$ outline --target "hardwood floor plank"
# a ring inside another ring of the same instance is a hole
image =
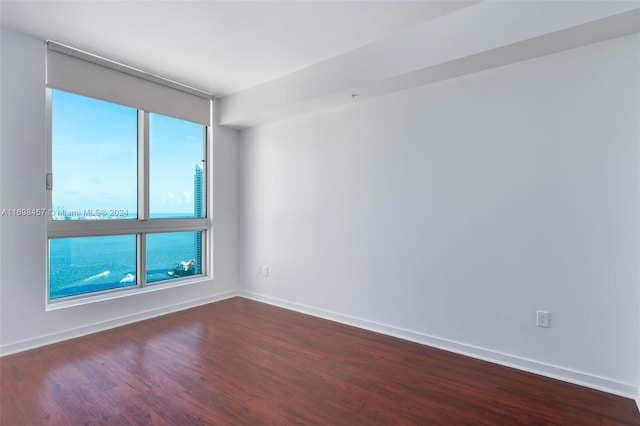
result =
[[[0,424],[5,425],[246,425],[520,425],[640,425],[640,414],[631,400],[371,332],[312,317],[241,298],[234,298],[65,342],[0,358]]]

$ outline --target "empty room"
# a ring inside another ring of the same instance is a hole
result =
[[[0,425],[640,425],[640,1],[0,1]]]

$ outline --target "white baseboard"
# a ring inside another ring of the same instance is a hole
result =
[[[0,357],[75,338],[140,321],[191,308],[238,296],[240,292],[233,290],[214,295],[143,312],[88,325],[75,328],[39,337],[5,345],[0,345]]]
[[[359,318],[255,293],[244,290],[233,290],[207,297],[180,303],[152,310],[59,332],[36,338],[0,346],[0,357],[121,326],[179,311],[239,296],[336,322],[387,335],[483,360],[606,392],[635,400],[640,411],[640,393],[636,386],[584,373],[466,344]]]
[[[535,361],[495,351],[437,337],[359,318],[259,294],[244,290],[239,290],[239,296],[336,322],[387,335],[482,360],[583,386],[632,399],[637,397],[636,401],[640,409],[640,397],[636,386],[593,375]]]

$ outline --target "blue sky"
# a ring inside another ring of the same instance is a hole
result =
[[[53,94],[52,137],[53,145],[52,168],[54,185],[53,194],[53,209],[72,210],[123,209],[135,214],[137,203],[137,110],[55,90]],[[195,167],[203,158],[203,126],[156,114],[151,114],[150,127],[150,214],[173,213],[193,214],[193,179]]]

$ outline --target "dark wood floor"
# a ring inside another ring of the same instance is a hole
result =
[[[93,424],[116,425],[287,425],[298,424],[343,425],[640,425],[640,414],[631,400],[499,366],[239,298],[235,298],[30,351],[1,358],[1,425],[76,425]]]

